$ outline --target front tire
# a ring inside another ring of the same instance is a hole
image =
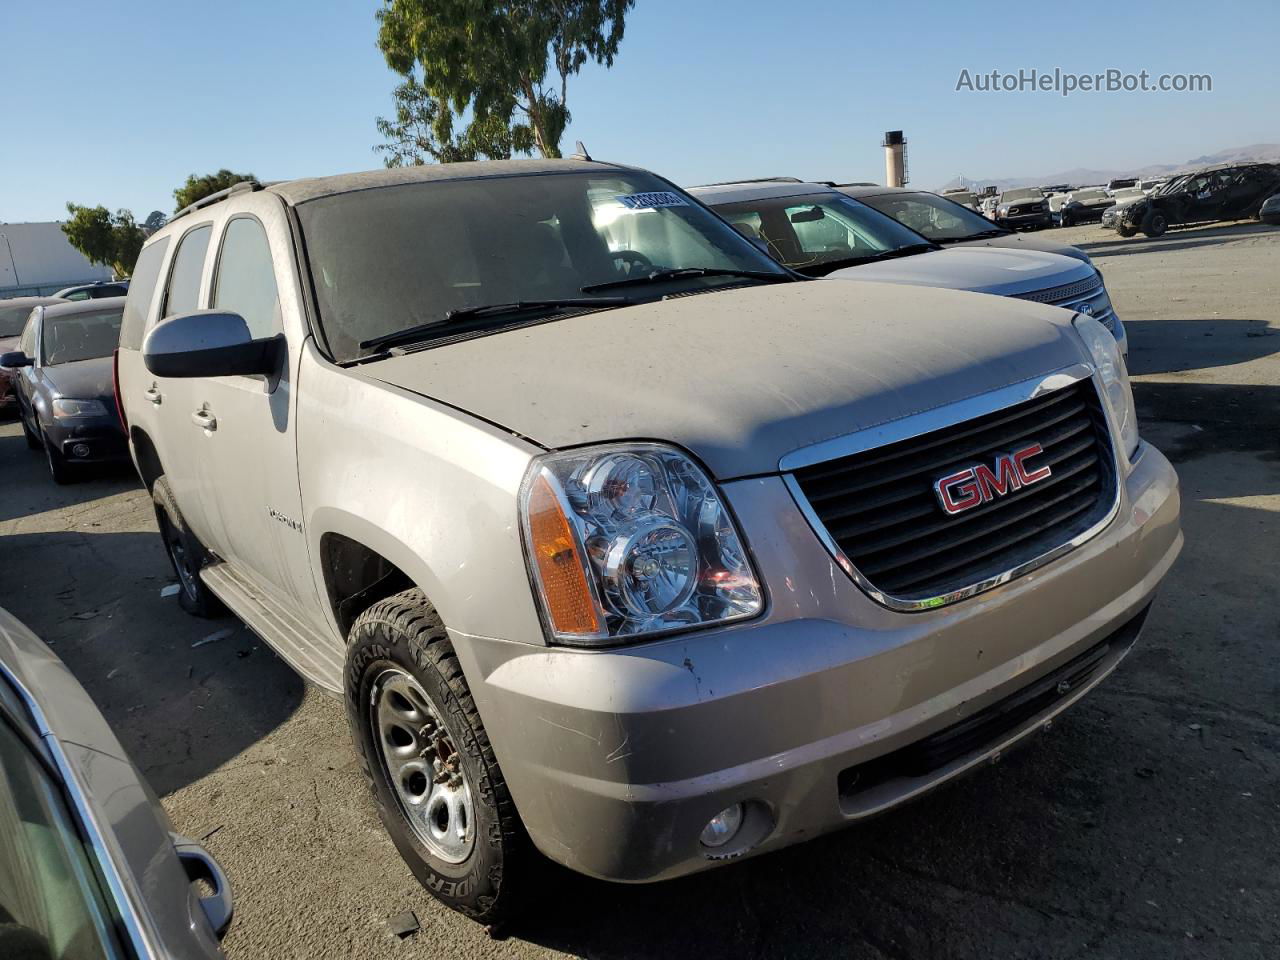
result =
[[[52,479],[57,485],[65,485],[71,483],[74,478],[72,469],[67,463],[65,459],[46,434],[41,440]]]
[[[29,426],[25,417],[19,408],[19,416],[25,440],[27,445],[30,450],[41,450],[41,438]]]
[[[181,607],[191,615],[206,619],[220,616],[225,610],[224,606],[201,579],[200,571],[208,557],[208,552],[187,527],[165,477],[161,477],[153,484],[153,502],[160,533],[179,584],[178,598]]]
[[[345,671],[345,699],[352,735],[382,821],[398,851],[420,882],[444,904],[482,923],[495,924],[509,918],[523,892],[522,876],[528,861],[528,841],[444,625],[420,589],[413,588],[376,603],[357,618],[350,631]]]
[[[1168,228],[1168,221],[1166,215],[1162,212],[1158,210],[1151,210],[1144,219],[1142,226],[1142,231],[1147,237],[1155,238],[1164,234]]]

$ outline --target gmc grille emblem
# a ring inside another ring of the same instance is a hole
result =
[[[936,480],[933,486],[942,509],[949,515],[956,515],[1051,477],[1052,470],[1048,465],[1035,469],[1028,469],[1026,461],[1044,452],[1041,444],[1036,443],[1012,453],[997,454],[994,465],[976,464]]]

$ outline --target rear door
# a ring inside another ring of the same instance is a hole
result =
[[[231,376],[193,380],[188,413],[206,425],[187,424],[199,454],[193,458],[202,500],[214,506],[221,524],[221,555],[289,607],[315,619],[316,626],[323,626],[306,548],[297,465],[294,392],[300,348],[306,336],[289,227],[282,202],[272,194],[260,192],[224,201],[214,237],[214,262],[207,306],[242,315],[254,338],[284,337],[289,357],[277,376]]]

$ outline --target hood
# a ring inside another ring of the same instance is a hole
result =
[[[1029,250],[1056,254],[1073,258],[1092,267],[1092,262],[1087,253],[1079,248],[1056,241],[1022,233],[1017,233],[1010,235],[998,236],[958,242],[944,247],[945,251],[972,249],[976,247],[997,247],[1006,249]]]
[[[626,439],[669,441],[693,452],[719,480],[778,471],[780,458],[793,450],[1069,366],[1085,358],[1066,311],[1021,301],[881,283],[811,281],[762,286],[690,296],[568,318],[406,354],[354,368],[361,375],[436,399],[552,448]]]
[[[59,364],[42,368],[45,379],[51,383],[59,398],[112,400],[114,394],[112,358],[106,357]]]
[[[1094,270],[1075,259],[1038,251],[1003,248],[978,248],[965,246],[957,249],[936,251],[847,268],[830,273],[826,279],[858,280],[944,288],[1009,296],[1028,293],[1091,278]]]

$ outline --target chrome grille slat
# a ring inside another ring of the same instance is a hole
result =
[[[1105,416],[1091,379],[1087,378],[1021,403],[888,445],[795,470],[790,481],[820,533],[865,589],[911,609],[995,578],[1068,543],[1103,520],[1115,507],[1116,478]],[[1045,480],[954,516],[943,512],[932,486],[938,478],[979,463],[992,464],[998,454],[1012,452],[1038,442],[1044,451],[1027,461],[1032,470],[1048,465],[1054,472]]]
[[[1019,294],[1014,294],[1012,298],[1028,300],[1035,302],[1057,304],[1065,301],[1077,299],[1097,291],[1103,287],[1103,282],[1101,276],[1095,273],[1093,277],[1067,284]]]

